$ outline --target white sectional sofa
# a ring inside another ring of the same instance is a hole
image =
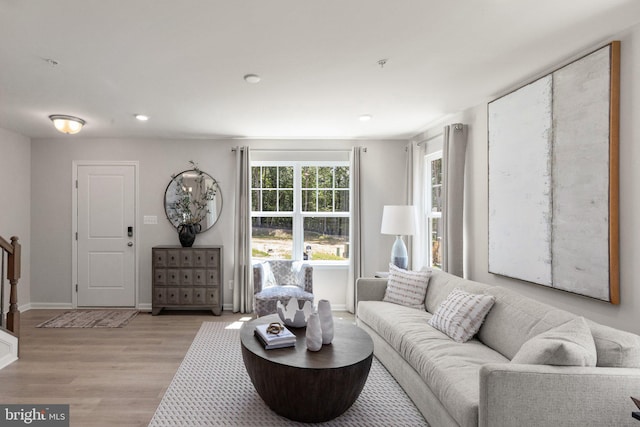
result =
[[[597,354],[596,367],[538,365],[511,363],[512,359],[528,339],[579,317],[573,314],[536,301],[504,288],[467,280],[435,270],[430,277],[425,299],[426,311],[383,301],[388,279],[361,278],[357,282],[357,324],[371,335],[374,342],[374,353],[408,394],[432,427],[451,426],[511,427],[516,426],[640,426],[631,416],[634,405],[629,396],[640,397],[640,336],[588,321]],[[494,295],[495,302],[476,336],[465,343],[457,343],[427,323],[440,304],[455,287],[473,294]]]

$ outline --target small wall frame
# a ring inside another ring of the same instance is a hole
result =
[[[620,41],[614,41],[488,104],[489,272],[582,295],[619,305],[619,135]]]

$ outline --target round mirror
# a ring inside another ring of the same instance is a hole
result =
[[[166,188],[164,200],[165,212],[168,219],[175,228],[183,224],[189,224],[200,225],[195,229],[199,234],[211,228],[217,222],[222,210],[222,195],[216,180],[208,174],[198,169],[190,169],[175,175]]]

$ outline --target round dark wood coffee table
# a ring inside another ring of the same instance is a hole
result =
[[[355,401],[364,387],[372,363],[373,351],[373,342],[368,334],[350,322],[334,319],[335,332],[333,342],[316,352],[308,351],[306,347],[305,328],[288,328],[297,336],[296,347],[266,350],[254,335],[254,327],[259,324],[281,321],[277,315],[270,315],[245,323],[241,330],[241,344],[244,363],[251,380],[260,396],[274,412],[292,420],[310,423],[328,421],[344,413]]]

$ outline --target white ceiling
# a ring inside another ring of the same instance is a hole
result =
[[[81,137],[208,138],[407,138],[425,129],[432,121],[486,101],[602,42],[640,21],[640,0],[171,0],[0,0],[0,127],[34,138],[61,137],[47,118],[51,114],[73,114],[88,121]],[[251,86],[242,79],[248,73],[260,74],[262,81]],[[135,112],[152,116],[145,124],[134,119]],[[357,120],[364,113],[374,117],[369,123]],[[384,68],[377,65],[380,59],[389,59]],[[46,59],[59,61],[55,67]]]

